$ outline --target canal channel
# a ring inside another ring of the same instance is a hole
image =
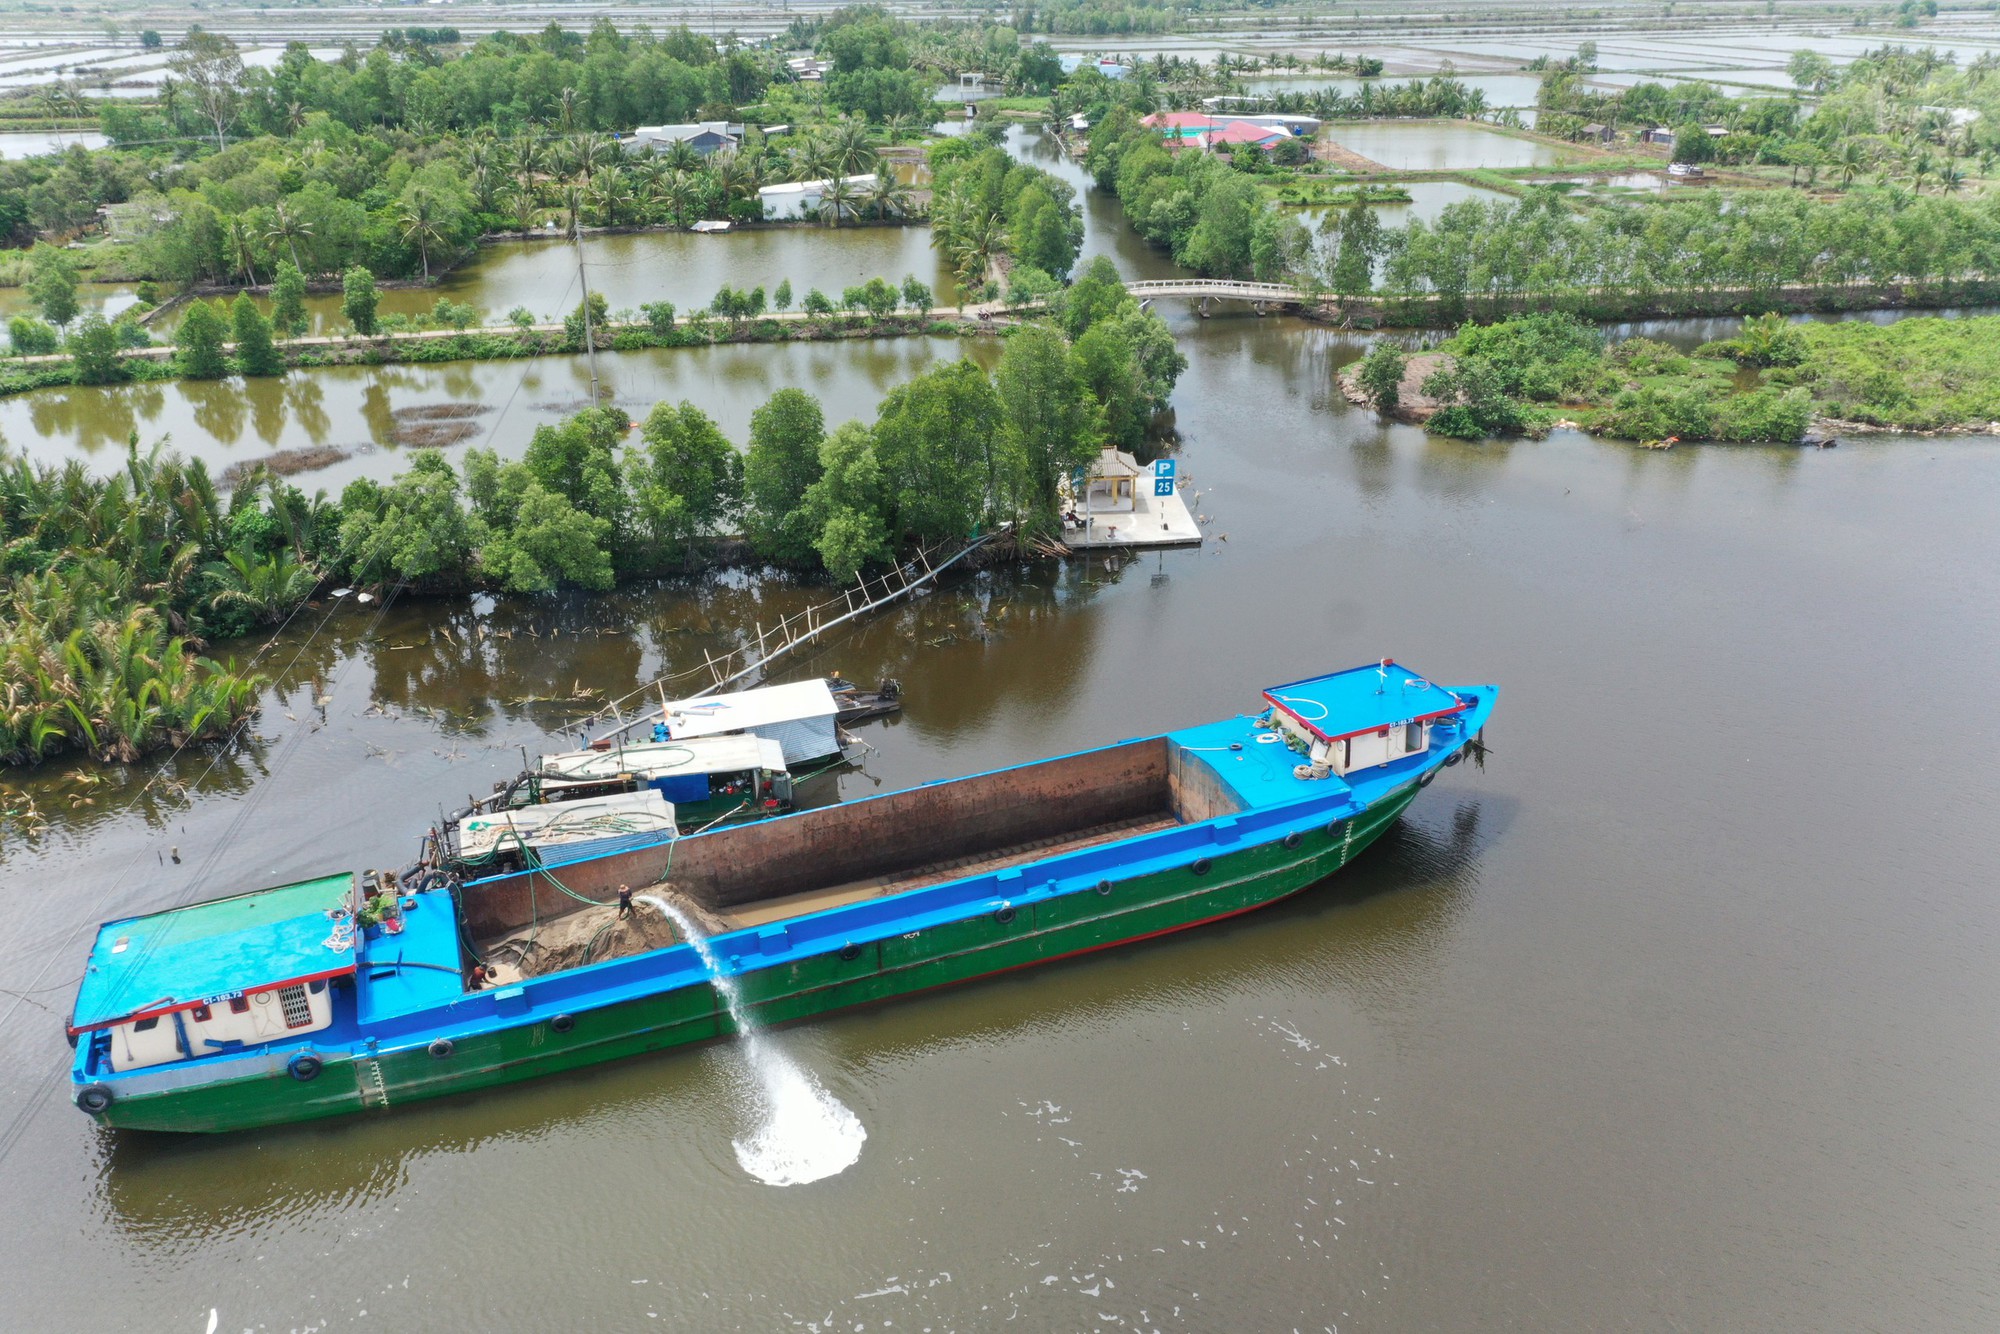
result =
[[[1389,655],[1443,681],[1503,683],[1488,761],[1449,770],[1381,844],[1340,878],[1277,908],[1179,936],[787,1029],[774,1038],[862,1118],[869,1139],[856,1166],[814,1186],[774,1190],[743,1177],[729,1149],[747,1098],[732,1050],[714,1046],[364,1120],[195,1142],[99,1133],[47,1086],[68,1061],[59,1023],[77,934],[99,919],[336,868],[400,864],[435,809],[487,788],[591,708],[821,594],[739,572],[588,597],[351,605],[289,631],[264,658],[284,678],[243,746],[151,776],[55,768],[3,781],[49,816],[48,832],[0,845],[0,1004],[8,1197],[36,1202],[0,1219],[0,1307],[23,1328],[229,1329],[987,1329],[1014,1319],[1029,1328],[1988,1327],[2000,1149],[1989,1047],[2000,986],[1990,869],[1996,728],[1975,693],[2000,656],[1999,440],[1879,438],[1821,451],[1727,446],[1654,453],[1561,431],[1546,441],[1446,442],[1346,405],[1330,382],[1360,344],[1323,327],[1167,310],[1191,364],[1175,395],[1180,457],[1209,537],[1202,549],[991,568],[867,624],[799,667],[904,682],[905,713],[862,732],[875,751],[838,785],[850,797],[1253,709],[1261,686]],[[619,398],[686,394],[734,429],[780,383],[815,386],[843,416],[954,346],[909,342],[740,350],[762,363],[616,361]],[[1089,197],[1090,245],[1145,275],[1162,265]],[[519,366],[469,367],[443,393],[494,400]],[[332,417],[357,411],[339,375],[316,375]],[[575,374],[549,367],[534,402],[576,395]]]

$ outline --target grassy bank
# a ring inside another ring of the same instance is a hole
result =
[[[948,313],[880,317],[843,315],[732,320],[688,319],[663,329],[641,321],[598,327],[595,339],[598,350],[621,351],[712,346],[727,343],[772,343],[934,335],[973,335],[996,332],[1005,324]],[[538,326],[527,329],[483,329],[460,332],[427,330],[365,337],[300,339],[278,346],[286,370],[348,365],[430,364],[468,360],[506,360],[583,352],[582,335],[563,326]],[[0,397],[82,383],[73,358],[61,356],[0,361]],[[122,375],[100,383],[154,383],[187,378],[172,347],[155,347],[125,353],[117,363]]]
[[[1987,431],[2000,419],[2000,317],[1916,318],[1882,326],[1867,323],[1793,324],[1774,314],[1747,319],[1739,335],[1685,353],[1650,338],[1606,342],[1599,331],[1569,315],[1539,314],[1464,329],[1430,353],[1408,358],[1382,343],[1342,381],[1350,394],[1444,435],[1463,438],[1542,433],[1560,421],[1597,433],[1651,444],[1702,441],[1796,443],[1820,420],[1850,430],[1854,423],[1887,430],[1942,432]]]

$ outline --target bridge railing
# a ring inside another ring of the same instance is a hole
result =
[[[1305,293],[1291,285],[1233,280],[1188,279],[1184,280],[1149,280],[1126,283],[1127,291],[1139,298],[1172,296],[1229,297],[1295,302],[1302,302],[1309,299]]]

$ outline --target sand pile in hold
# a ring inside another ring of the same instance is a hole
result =
[[[514,965],[523,976],[538,976],[673,945],[680,940],[671,922],[659,913],[636,907],[632,916],[619,920],[615,906],[592,907],[515,932],[485,948],[490,962]]]

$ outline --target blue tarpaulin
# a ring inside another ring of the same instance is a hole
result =
[[[668,802],[676,805],[705,801],[710,797],[709,775],[704,773],[666,775],[655,778],[651,784]]]

